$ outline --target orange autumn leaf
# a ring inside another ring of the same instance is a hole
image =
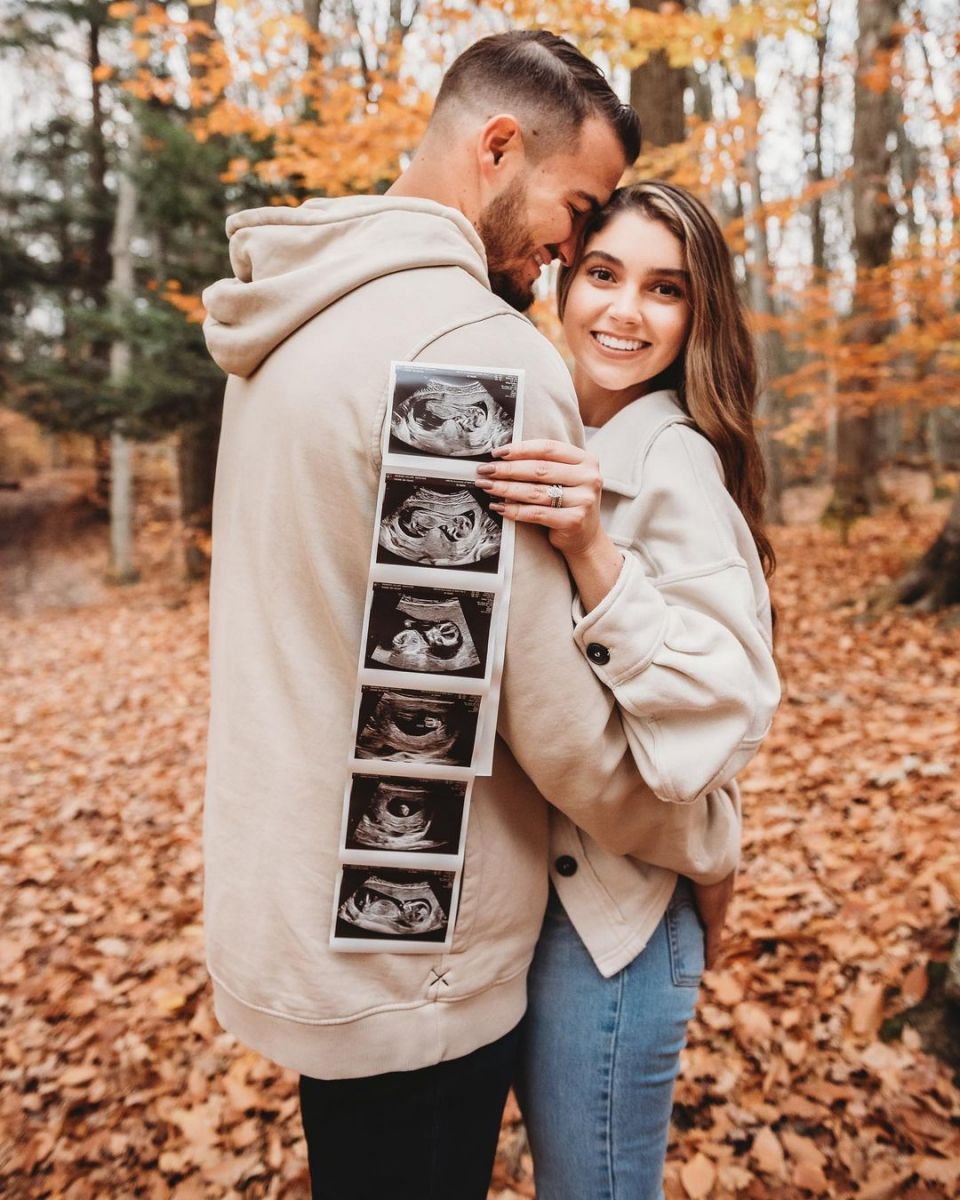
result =
[[[691,1200],[707,1200],[716,1182],[716,1169],[713,1163],[703,1153],[698,1153],[687,1163],[681,1169],[680,1178],[687,1197]]]

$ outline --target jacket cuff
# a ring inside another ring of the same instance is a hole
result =
[[[668,614],[666,602],[644,573],[641,565],[629,551],[625,551],[623,565],[614,586],[597,606],[585,614],[578,595],[573,600],[574,640],[606,687],[613,688],[647,668],[664,641]]]

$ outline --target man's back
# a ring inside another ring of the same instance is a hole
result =
[[[239,278],[209,290],[209,341],[218,360],[235,373],[227,388],[214,517],[214,570],[211,592],[212,705],[205,827],[208,958],[223,1024],[272,1057],[305,1073],[327,1077],[411,1068],[468,1052],[513,1028],[523,1009],[523,975],[533,948],[546,885],[546,810],[532,786],[477,803],[468,836],[463,898],[453,947],[461,968],[440,987],[430,972],[443,956],[345,955],[328,947],[341,818],[391,359],[421,359],[527,369],[536,375],[534,410],[563,411],[571,437],[577,425],[573,397],[562,362],[532,327],[489,291],[480,242],[460,213],[427,202],[367,197],[243,215],[234,227],[232,250]],[[469,936],[471,928],[489,930],[478,948]]]

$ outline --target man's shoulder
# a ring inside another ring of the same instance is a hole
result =
[[[556,348],[529,320],[490,293],[486,301],[475,308],[448,312],[437,328],[428,334],[413,356],[420,359],[463,363],[467,365],[521,369],[529,374],[528,384],[572,396],[572,380],[564,362]]]

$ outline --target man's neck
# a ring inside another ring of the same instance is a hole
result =
[[[412,163],[388,189],[387,194],[392,196],[424,198],[458,210],[475,225],[477,215],[476,205],[469,182],[464,180],[463,173],[449,154],[444,156],[424,144],[418,151]]]

